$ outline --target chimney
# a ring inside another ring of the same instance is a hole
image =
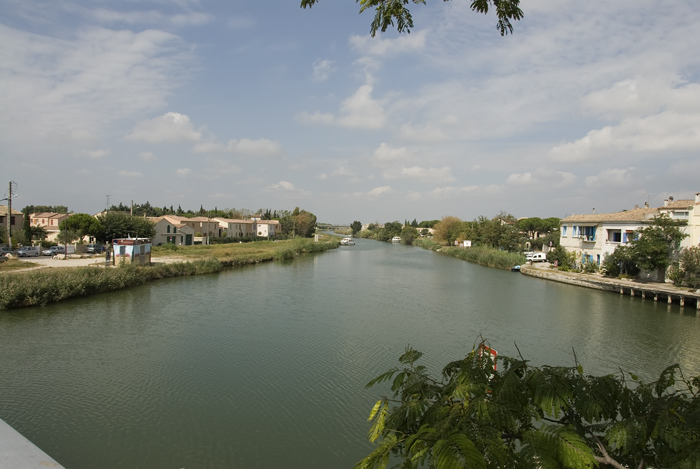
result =
[[[645,202],[644,206],[645,208],[649,208],[649,202]]]
[[[593,208],[592,211],[593,215],[595,215],[595,208]]]
[[[639,209],[639,208],[638,204],[635,204],[635,209]]]
[[[700,204],[700,193],[696,193],[695,196],[695,202],[696,204]]]
[[[674,197],[673,196],[669,196],[669,202],[673,202],[674,201]]]
[[[664,201],[664,207],[667,207],[669,203],[669,201],[670,200],[666,199]]]

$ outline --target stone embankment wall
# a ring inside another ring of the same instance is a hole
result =
[[[682,306],[694,307],[700,311],[700,291],[678,288],[668,284],[645,282],[639,282],[634,280],[605,278],[597,275],[563,272],[543,266],[521,266],[521,273],[526,275],[573,285],[641,297],[643,299],[652,299],[656,301],[663,301],[669,303],[676,303]]]

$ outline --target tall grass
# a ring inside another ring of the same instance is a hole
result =
[[[440,252],[440,253],[485,266],[508,270],[513,266],[526,263],[526,258],[522,254],[509,252],[483,246],[477,246],[468,248],[456,247],[443,247],[429,239],[422,238],[414,240],[414,245]]]
[[[172,277],[204,274],[218,272],[223,268],[217,259],[202,259],[197,261],[147,266],[124,265],[114,268],[85,267],[71,268],[43,269],[0,276],[0,310],[29,306],[45,305],[67,299],[122,289],[132,286],[141,285],[154,280]]]
[[[224,261],[227,265],[239,265],[279,259],[291,259],[303,253],[317,252],[338,247],[338,239],[333,236],[318,242],[305,238],[279,242],[266,242],[258,247],[252,242],[243,250],[232,249],[224,250],[216,248],[191,250],[180,247],[165,251],[179,254],[184,251],[193,260],[171,263],[155,264],[151,266],[122,265],[115,268],[85,267],[71,268],[54,268],[10,273],[0,276],[0,310],[29,306],[45,305],[71,298],[84,296],[122,289],[147,283],[155,280],[172,277],[195,275],[218,272],[222,270]]]

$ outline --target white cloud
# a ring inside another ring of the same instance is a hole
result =
[[[374,100],[371,95],[373,88],[370,84],[365,84],[358,89],[355,94],[347,98],[341,103],[340,116],[337,121],[340,125],[345,127],[376,130],[381,128],[385,125],[386,118],[384,110],[379,102]]]
[[[392,190],[390,186],[380,186],[382,187],[377,187],[369,191],[366,195],[371,198],[377,198],[385,194],[389,194]]]
[[[313,64],[313,80],[317,82],[322,82],[327,80],[332,72],[334,71],[333,62],[328,59],[316,59]]]
[[[450,167],[432,168],[426,168],[418,166],[414,166],[410,167],[392,167],[385,170],[382,174],[384,178],[389,180],[396,179],[409,179],[424,182],[452,182],[456,179],[452,176]]]
[[[255,140],[244,138],[239,140],[231,140],[224,144],[213,142],[199,142],[193,148],[194,153],[225,153],[248,156],[265,157],[276,156],[282,153],[282,148],[279,143],[266,139],[261,139]]]
[[[295,120],[301,123],[308,124],[334,124],[343,127],[359,129],[376,130],[383,128],[386,122],[386,114],[380,102],[373,99],[372,94],[373,87],[369,84],[364,84],[351,96],[345,99],[341,102],[338,117],[336,117],[332,114],[319,112],[309,113],[305,111],[300,112],[295,116]]]
[[[397,148],[393,147],[386,142],[382,142],[374,151],[374,155],[375,161],[385,164],[389,163],[393,164],[398,161],[405,161],[411,158],[412,156],[408,149],[404,147]]]
[[[169,112],[161,116],[153,119],[140,122],[126,137],[127,140],[137,141],[141,141],[149,143],[177,143],[191,141],[197,141],[201,139],[201,132],[195,130],[193,125],[188,116],[175,112]]]
[[[512,186],[527,187],[525,186],[538,187],[544,189],[556,189],[570,187],[576,181],[576,177],[573,173],[551,170],[547,168],[540,168],[532,172],[516,173],[509,175],[506,181],[507,185]]]
[[[458,187],[452,186],[448,186],[437,188],[430,192],[431,196],[436,199],[458,199],[467,195],[473,196],[476,195],[494,195],[503,192],[503,187],[498,185],[490,185],[482,186],[472,185],[470,186],[464,186]]]
[[[290,182],[283,180],[276,184],[269,185],[265,189],[266,191],[276,193],[280,195],[299,197],[312,195],[307,191],[297,188]]]
[[[633,166],[625,169],[619,168],[614,168],[603,170],[597,175],[587,177],[585,181],[587,187],[595,188],[606,187],[629,187],[640,182],[639,172]]]
[[[555,147],[550,151],[550,156],[553,160],[572,162],[605,158],[616,152],[635,152],[692,151],[700,151],[700,113],[692,115],[669,111],[646,117],[635,117],[625,119],[618,125],[590,131],[585,137],[570,143],[566,143]]]
[[[176,175],[179,177],[183,178],[189,176],[192,172],[193,171],[189,168],[181,168],[176,170]]]
[[[21,31],[0,24],[0,52],[2,56],[3,86],[0,90],[0,107],[4,108],[0,120],[0,133],[24,142],[31,135],[33,140],[48,133],[72,135],[78,137],[99,134],[117,122],[163,106],[171,92],[182,84],[188,73],[185,67],[191,55],[185,51],[181,40],[176,36],[162,31],[148,30],[137,33],[125,30],[117,31],[93,27],[81,28],[71,36],[54,37]]]

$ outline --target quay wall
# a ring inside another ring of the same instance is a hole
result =
[[[671,304],[678,304],[683,307],[693,307],[700,310],[700,291],[684,289],[661,283],[641,282],[625,279],[618,279],[606,278],[595,275],[563,272],[543,266],[522,265],[520,269],[521,274],[563,283],[621,294],[640,297],[644,299],[653,299],[653,301],[662,301]]]

